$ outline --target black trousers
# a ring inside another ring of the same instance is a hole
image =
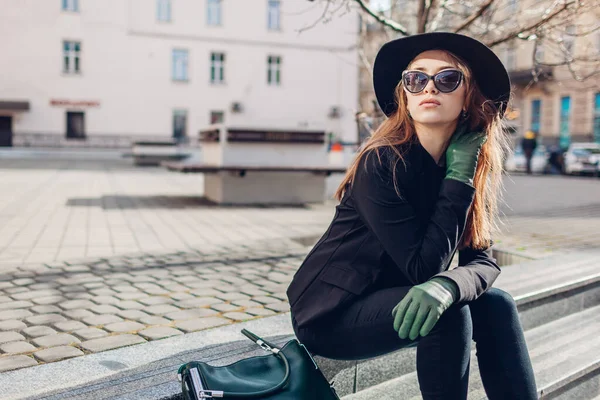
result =
[[[344,360],[357,360],[379,356],[412,345],[418,346],[416,363],[419,386],[424,399],[457,400],[467,399],[471,344],[475,340],[480,373],[486,394],[490,400],[529,400],[538,398],[534,374],[514,299],[508,293],[493,287],[473,302],[452,305],[441,317],[427,336],[417,338],[414,342],[409,339],[400,339],[393,327],[392,310],[410,290],[410,286],[379,289],[360,298],[342,310],[309,326],[299,328],[292,316],[292,322],[297,338],[314,354],[328,358]],[[397,398],[402,399],[402,393],[398,393]]]

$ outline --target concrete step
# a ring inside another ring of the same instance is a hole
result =
[[[526,331],[525,335],[532,361],[540,398],[589,400],[600,399],[600,326],[600,305]],[[413,372],[351,395],[343,396],[343,400],[392,399],[397,400],[421,398],[418,386],[417,373]],[[477,360],[474,348],[471,354],[471,365],[469,381],[469,400],[480,400],[487,399],[479,373]]]

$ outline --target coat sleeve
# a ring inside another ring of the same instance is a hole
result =
[[[449,279],[455,283],[458,288],[458,299],[454,302],[464,302],[473,301],[486,292],[493,284],[502,271],[495,260],[492,256],[492,251],[490,247],[484,250],[476,250],[469,247],[459,251],[459,264],[456,268],[439,273],[434,277],[441,277]]]
[[[365,153],[367,157],[366,169],[364,159],[359,162],[351,191],[351,196],[355,208],[368,229],[375,235],[397,266],[412,284],[420,284],[448,268],[466,224],[467,213],[473,199],[475,189],[471,186],[456,180],[445,179],[441,185],[434,211],[429,221],[425,225],[418,217],[415,210],[403,196],[399,197],[394,188],[393,175],[385,156],[380,163],[375,152]],[[400,161],[396,170],[396,182],[404,181],[401,175],[411,173]],[[407,190],[398,183],[401,195]]]

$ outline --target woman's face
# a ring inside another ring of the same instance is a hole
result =
[[[453,91],[449,93],[442,93],[436,88],[432,78],[420,93],[411,93],[404,87],[407,99],[407,104],[408,110],[413,120],[417,123],[425,125],[445,125],[456,121],[462,112],[466,93],[466,87],[463,79],[457,88]],[[458,69],[450,56],[445,51],[437,50],[429,50],[420,54],[412,61],[407,70],[418,70],[430,75],[434,75],[441,71],[449,69],[457,70]]]

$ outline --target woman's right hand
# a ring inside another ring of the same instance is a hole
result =
[[[457,180],[472,186],[480,151],[487,139],[487,135],[485,131],[470,131],[465,124],[460,124],[453,135],[446,152],[446,179],[452,179]]]

